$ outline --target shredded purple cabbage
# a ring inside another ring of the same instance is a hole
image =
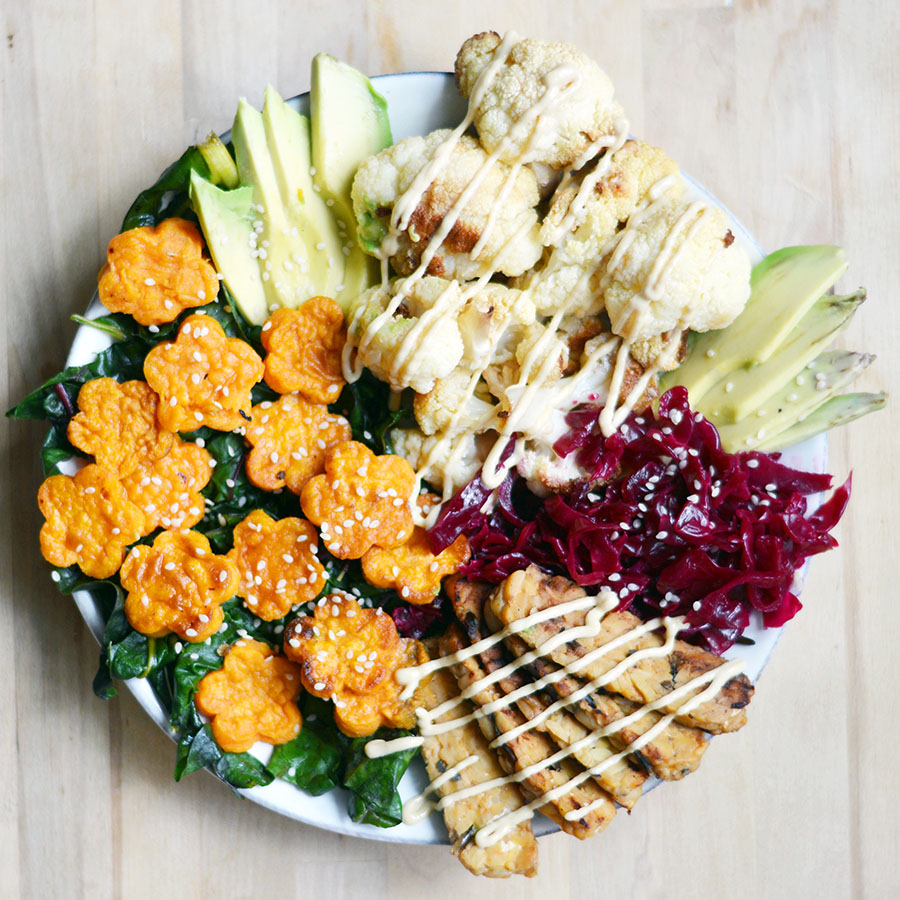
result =
[[[529,491],[523,479],[511,471],[494,497],[478,476],[446,504],[430,536],[436,553],[464,533],[472,544],[473,558],[462,570],[464,576],[496,583],[533,562],[548,572],[566,575],[583,586],[607,586],[619,592],[620,606],[646,619],[661,614],[686,616],[688,628],[681,635],[720,654],[739,638],[749,623],[751,610],[759,610],[766,628],[784,625],[802,606],[792,591],[793,575],[806,558],[838,545],[829,533],[840,519],[850,496],[850,477],[816,511],[808,513],[806,497],[830,489],[832,476],[795,470],[781,464],[778,455],[753,452],[730,454],[722,449],[715,426],[689,408],[686,389],[676,386],[660,399],[659,414],[632,415],[618,432],[605,439],[597,424],[598,407],[582,406],[566,416],[571,429],[554,447],[561,457],[575,452],[577,461],[591,476],[591,482],[542,500]]]
[[[444,617],[443,598],[438,597],[432,603],[421,605],[404,604],[396,607],[389,612],[401,636],[421,639],[433,624]]]

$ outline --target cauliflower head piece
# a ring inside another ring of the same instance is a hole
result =
[[[608,166],[607,171],[595,184],[574,224],[573,243],[584,243],[590,239],[593,248],[600,249],[613,237],[619,225],[627,221],[630,215],[648,200],[652,188],[657,184],[669,196],[676,197],[683,192],[683,184],[677,164],[662,150],[642,141],[628,140],[608,159],[604,156],[580,172],[578,176],[554,194],[547,215],[542,224],[541,239],[546,246],[561,243],[555,232],[563,225],[571,204],[586,178],[600,166]]]
[[[529,162],[540,162],[557,169],[570,166],[600,137],[614,133],[624,111],[615,100],[612,82],[597,64],[570,45],[525,38],[517,41],[475,110],[475,124],[482,146],[490,152],[496,150],[508,135],[511,139],[499,158],[510,163],[521,156],[529,136],[511,135],[512,127],[542,96],[546,89],[545,77],[563,64],[577,72],[578,84],[571,94],[554,104],[540,118],[553,121],[529,152]],[[455,73],[458,87],[466,99],[470,97],[480,74],[489,64],[502,38],[495,32],[485,32],[469,38],[461,47],[456,58]]]
[[[493,268],[511,277],[529,269],[541,255],[537,207],[540,197],[535,172],[523,167],[514,173],[507,164],[495,160],[427,267],[428,274],[463,280],[472,279]],[[421,137],[408,137],[364,161],[357,172],[352,185],[353,206],[358,225],[359,242],[366,251],[377,256],[387,235],[395,202],[406,191],[450,133],[449,128]],[[419,267],[424,249],[450,209],[484,165],[488,155],[473,137],[464,134],[421,198],[407,225],[390,249],[390,263],[399,274],[409,275]],[[495,204],[497,208],[486,239],[475,258],[470,255],[484,233]]]
[[[366,344],[361,343],[366,329],[377,317],[386,311],[403,279],[393,279],[385,291],[380,285],[369,289],[357,298],[350,310],[350,338],[356,342],[360,363],[371,370],[375,376],[399,390],[409,387],[418,393],[428,393],[433,387],[436,379],[445,378],[454,370],[462,358],[464,347],[456,315],[439,315],[427,324],[409,354],[399,367],[395,367],[398,351],[409,333],[438,300],[451,309],[459,305],[460,287],[456,282],[428,276],[415,283],[396,311]]]
[[[391,435],[394,452],[407,460],[417,472],[421,470],[422,477],[425,481],[451,495],[470,481],[480,470],[487,451],[479,447],[478,437],[471,433],[466,433],[456,436],[451,440],[444,440],[445,435],[441,432],[426,436],[417,428],[405,429],[395,428]],[[440,448],[434,459],[428,459],[434,449],[440,441]]]
[[[512,358],[522,335],[522,329],[536,322],[536,311],[533,303],[525,293],[499,284],[490,283],[485,285],[467,302],[457,321],[465,347],[464,363],[473,370],[483,368],[492,362],[500,362]]]
[[[683,193],[684,188],[677,165],[662,151],[644,142],[629,140],[608,160],[608,172],[597,181],[569,231],[566,219],[570,207],[585,179],[599,162],[556,191],[542,226],[541,239],[547,248],[540,265],[514,282],[517,287],[527,288],[539,314],[550,316],[565,305],[568,315],[583,317],[596,316],[604,310],[604,297],[600,287],[602,271],[600,265],[609,242],[631,214],[649,201],[652,188],[657,184],[665,196],[675,199]]]
[[[494,409],[493,405],[478,395],[477,391],[470,395],[468,390],[472,376],[459,368],[445,378],[436,380],[433,389],[426,394],[417,394],[414,399],[413,410],[417,423],[425,435],[432,435],[450,429],[453,418],[458,415],[453,431],[471,430],[482,431],[493,416]]]
[[[700,207],[684,199],[659,204],[634,226],[634,238],[621,255],[614,269],[606,272],[605,303],[613,332],[636,342],[644,341],[679,327],[700,332],[724,328],[742,311],[750,292],[750,260],[744,249],[734,242],[725,213],[717,207]],[[643,314],[634,310],[636,296],[645,296],[664,245],[674,237],[672,253],[663,255],[670,263],[663,279],[651,296]]]

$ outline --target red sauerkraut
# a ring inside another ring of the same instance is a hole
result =
[[[570,492],[542,499],[532,494],[514,469],[494,493],[477,476],[446,504],[431,534],[435,552],[449,545],[460,533],[468,536],[474,553],[462,574],[496,583],[531,563],[590,587],[608,586],[619,594],[621,606],[646,619],[661,614],[686,616],[687,627],[681,636],[720,654],[740,638],[756,609],[767,627],[781,626],[802,607],[793,590],[794,573],[806,559],[837,545],[830,533],[841,517],[850,494],[850,478],[812,513],[807,498],[831,487],[831,476],[794,470],[778,462],[778,455],[753,452],[730,454],[722,449],[715,426],[689,408],[686,390],[678,386],[661,397],[658,414],[631,415],[617,433],[604,438],[597,424],[598,407],[582,406],[567,415],[570,430],[554,447],[562,458],[573,453],[590,478]]]

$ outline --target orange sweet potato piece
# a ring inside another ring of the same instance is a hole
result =
[[[216,632],[225,617],[220,605],[236,594],[239,582],[237,566],[232,560],[212,553],[208,539],[203,534],[185,529],[180,531],[164,531],[155,538],[152,546],[138,545],[132,549],[122,565],[119,579],[126,591],[125,612],[127,619],[136,630],[151,637],[160,637],[173,632],[189,642],[201,642]]]
[[[217,430],[230,431],[244,426],[250,419],[250,390],[263,376],[263,363],[250,345],[237,338],[228,338],[217,321],[206,315],[195,314],[188,317],[181,326],[175,341],[161,342],[148,353],[144,365],[145,378],[161,399],[156,413],[161,426],[170,431],[192,431],[204,425]]]
[[[114,237],[108,245],[107,262],[99,274],[98,293],[101,301],[107,309],[132,315],[141,325],[158,325],[174,321],[185,309],[204,305],[215,300],[219,288],[217,274],[211,263],[203,256],[204,243],[197,226],[188,220],[170,218],[153,227],[147,226],[131,229]]]
[[[347,418],[329,413],[326,405],[310,402],[298,393],[284,395],[275,402],[266,401],[252,408],[252,420],[246,429],[246,438],[254,448],[248,456],[246,463],[247,477],[259,488],[272,491],[286,487],[298,495],[311,477],[324,471],[324,462],[327,449],[335,443],[348,440],[352,433]]]
[[[301,689],[299,666],[280,656],[266,644],[255,640],[241,639],[227,649],[223,667],[204,676],[194,697],[198,711],[210,717],[213,734],[219,747],[226,752],[240,753],[249,750],[258,740],[278,745],[290,741],[299,733],[302,721],[297,702]]]
[[[416,526],[411,537],[406,543],[391,549],[373,547],[364,554],[361,560],[364,575],[369,584],[381,588],[392,588],[405,600],[414,604],[430,603],[439,594],[442,577],[456,573],[471,556],[468,540],[462,534],[438,555],[432,555],[428,533],[425,529]]]
[[[38,494],[39,507],[46,521],[40,532],[40,543],[43,556],[54,566],[70,566],[76,563],[86,575],[100,579],[111,577],[121,567],[126,546],[139,539],[145,532],[145,517],[143,512],[129,500],[124,487],[111,471],[97,464],[92,464],[83,468],[74,476],[59,474],[48,477],[42,484]]]
[[[67,429],[68,439],[74,446],[95,457],[96,461],[121,477],[131,473],[143,460],[152,461],[166,455],[173,446],[175,434],[159,427],[157,420],[158,397],[147,383],[135,380],[120,384],[112,378],[104,377],[85,382],[78,394],[79,413],[70,420]]]
[[[261,340],[267,352],[265,360],[265,381],[274,390],[280,393],[298,391],[314,402],[325,404],[335,402],[345,383],[342,373],[341,356],[346,337],[343,310],[337,302],[327,297],[312,297],[296,310],[285,308],[276,310],[262,327]]]
[[[185,442],[176,437],[177,442],[165,456],[151,461],[143,461],[129,474],[121,479],[130,499],[144,511],[147,520],[145,533],[148,534],[157,528],[190,528],[202,519],[205,513],[205,499],[200,492],[209,481],[212,474],[211,455],[195,443]]]
[[[408,502],[415,486],[415,474],[407,461],[395,455],[377,456],[363,444],[351,440],[333,445],[327,450],[325,458],[325,473],[308,480],[301,493],[301,506],[308,519],[320,526],[322,541],[334,556],[344,559],[358,559],[372,546],[393,547],[405,542],[412,533],[413,521]]]
[[[427,660],[427,655],[420,642],[400,637],[390,616],[379,609],[365,609],[351,596],[336,592],[319,601],[312,616],[299,617],[285,630],[285,654],[300,665],[304,689],[316,696],[331,699],[335,702],[335,722],[343,733],[353,737],[371,735],[381,726],[409,728],[415,724],[416,696],[407,701],[399,699],[403,688],[395,677],[398,669],[419,664]]]
[[[317,532],[310,523],[300,518],[290,517],[274,520],[262,510],[254,510],[234,528],[234,546],[227,556],[237,564],[240,576],[239,594],[249,609],[262,620],[271,621],[282,618],[296,605],[314,600],[326,583],[325,571],[317,557]]]

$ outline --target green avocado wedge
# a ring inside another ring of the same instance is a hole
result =
[[[874,359],[874,355],[838,350],[822,353],[798,375],[781,388],[766,401],[765,407],[731,425],[717,425],[723,447],[730,452],[755,449],[773,437],[782,433],[804,419],[856,378]]]
[[[253,189],[247,186],[228,191],[221,190],[195,171],[191,173],[189,193],[192,206],[196,212],[215,266],[244,317],[253,324],[262,324],[268,315],[267,300],[257,259],[253,257],[251,249]]]
[[[845,296],[825,295],[819,298],[775,352],[765,362],[741,367],[729,373],[702,396],[694,408],[717,423],[733,424],[756,412],[783,386],[797,375],[830,344],[849,322],[856,310],[865,298],[865,291],[861,289],[853,294]]]
[[[731,372],[765,363],[777,352],[811,308],[845,271],[848,264],[843,250],[835,245],[786,247],[769,255],[752,270],[750,298],[741,314],[727,328],[698,335],[684,363],[662,381],[665,389],[679,384],[687,388],[692,406],[696,406],[713,386]]]
[[[884,407],[887,401],[887,394],[883,392],[877,393],[852,393],[837,395],[826,401],[804,418],[781,433],[775,434],[759,443],[755,449],[765,452],[779,451],[808,439],[822,432],[838,427]]]
[[[393,143],[386,101],[377,93],[369,80],[359,71],[327,54],[321,53],[314,57],[312,64],[310,102],[314,180],[322,195],[333,204],[332,211],[339,220],[339,232],[345,244],[343,250],[345,265],[343,282],[336,298],[346,311],[359,294],[375,283],[378,277],[377,261],[363,251],[356,239],[356,221],[352,210],[351,191],[353,178],[362,161]]]

